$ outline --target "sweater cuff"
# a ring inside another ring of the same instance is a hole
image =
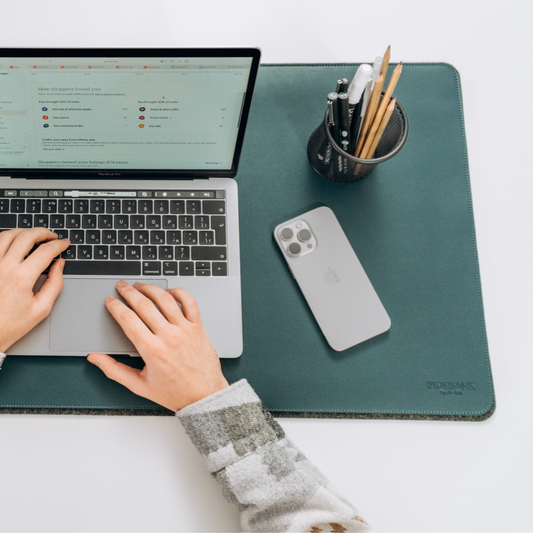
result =
[[[214,473],[255,452],[260,448],[282,439],[286,436],[281,428],[244,378],[228,387],[179,411],[177,415],[193,443],[201,454],[210,472]]]

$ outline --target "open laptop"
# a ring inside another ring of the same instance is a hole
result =
[[[242,326],[237,189],[235,180],[260,57],[259,49],[0,49],[0,231],[16,227],[44,226],[71,240],[72,246],[65,252],[64,287],[49,317],[7,351],[9,355],[86,355],[91,352],[139,355],[103,305],[106,295],[119,296],[114,286],[119,279],[155,284],[164,288],[183,287],[197,299],[205,327],[220,357],[238,357],[242,352]]]

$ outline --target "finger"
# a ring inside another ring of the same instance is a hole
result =
[[[181,310],[175,298],[167,291],[153,284],[144,284],[138,282],[134,284],[134,288],[142,294],[154,302],[159,308],[161,312],[168,322],[174,325],[179,326],[185,319]]]
[[[34,295],[34,300],[38,313],[42,314],[44,318],[50,314],[52,307],[64,285],[63,277],[64,259],[59,259],[51,267],[46,280],[38,292]]]
[[[124,299],[137,314],[140,318],[150,329],[156,335],[164,330],[168,325],[168,323],[163,316],[157,309],[151,300],[147,298],[136,289],[123,280],[122,280],[117,283],[117,290]]]
[[[0,258],[4,256],[16,237],[23,229],[18,228],[4,231],[0,233]]]
[[[42,226],[38,228],[24,229],[19,232],[15,238],[5,256],[5,258],[21,264],[36,243],[46,241],[57,240],[59,235]]]
[[[140,353],[144,352],[143,348],[152,340],[153,334],[134,311],[130,309],[122,302],[116,298],[109,296],[105,300],[106,307],[113,317],[121,327],[128,338],[129,338]]]
[[[69,239],[54,239],[41,245],[28,256],[24,262],[24,268],[26,268],[38,276],[49,266],[53,259],[66,250],[71,244]]]
[[[177,301],[181,306],[181,310],[185,318],[191,322],[201,324],[201,318],[199,308],[197,303],[194,297],[183,288],[175,288],[171,289],[166,289]]]
[[[142,396],[145,389],[145,384],[141,376],[142,370],[136,369],[119,362],[105,354],[96,352],[88,355],[88,361],[101,369],[108,378],[115,381],[124,386],[134,393],[138,395]]]

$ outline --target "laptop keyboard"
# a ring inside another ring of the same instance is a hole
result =
[[[29,190],[0,190],[0,231],[16,228],[46,227],[58,234],[59,238],[69,238],[72,245],[61,255],[65,260],[64,275],[160,276],[226,276],[228,271],[225,190],[115,191]]]

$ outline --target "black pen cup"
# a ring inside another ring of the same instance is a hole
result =
[[[339,183],[355,182],[367,176],[377,165],[390,159],[396,155],[404,145],[407,139],[409,128],[408,118],[402,105],[397,100],[395,107],[373,155],[373,159],[360,159],[343,150],[334,140],[328,124],[328,111],[326,111],[323,122],[314,130],[309,139],[307,148],[308,158],[315,171],[321,176],[328,180]]]

